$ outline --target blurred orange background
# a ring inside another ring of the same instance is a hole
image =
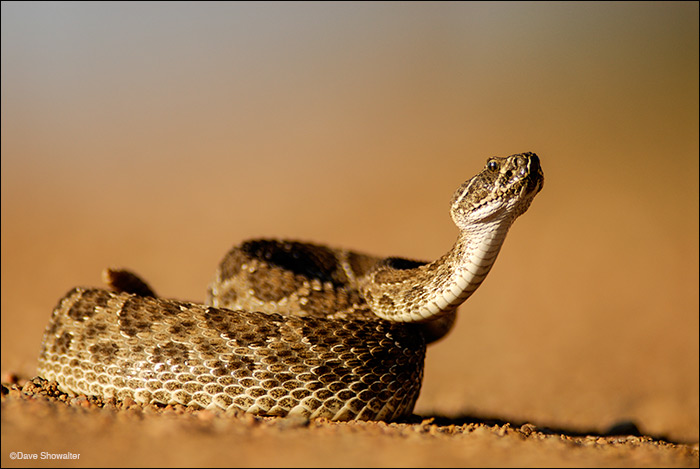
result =
[[[142,274],[162,296],[201,301],[219,259],[234,244],[251,237],[282,237],[306,240],[378,254],[433,260],[451,247],[457,232],[447,212],[452,191],[482,168],[487,156],[533,151],[541,157],[546,185],[528,212],[515,225],[488,280],[463,307],[454,333],[429,350],[423,389],[416,411],[422,414],[473,415],[577,429],[604,428],[623,419],[633,419],[643,432],[686,441],[698,441],[698,160],[698,2],[597,3],[45,3],[2,2],[2,369],[33,375],[45,324],[57,300],[75,285],[100,285],[100,271],[107,266],[126,266]]]

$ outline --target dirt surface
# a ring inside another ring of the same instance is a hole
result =
[[[3,428],[12,427],[12,432],[3,433],[3,447],[21,447],[2,462],[16,466],[51,466],[61,463],[78,466],[89,466],[106,452],[110,452],[109,466],[149,466],[164,465],[187,466],[344,466],[496,466],[513,465],[562,467],[569,466],[681,466],[693,467],[698,465],[698,445],[675,444],[639,434],[633,423],[621,423],[603,434],[576,434],[558,429],[539,428],[529,423],[518,425],[502,422],[415,416],[403,422],[362,422],[336,423],[323,419],[310,421],[303,418],[268,418],[239,414],[225,414],[202,410],[193,411],[181,406],[140,406],[133,402],[107,402],[84,396],[69,397],[57,390],[55,384],[38,378],[23,383],[2,384]],[[54,432],[64,432],[71,443],[72,451],[47,442],[55,441]],[[223,461],[220,456],[223,447],[236,457],[236,461]],[[116,440],[123,451],[113,452]],[[51,421],[50,425],[37,425],[38,421]]]
[[[329,466],[698,466],[700,396],[699,239],[698,2],[509,3],[435,2],[126,3],[2,2],[1,314],[2,426],[2,466]],[[302,240],[379,255],[431,260],[447,252],[457,235],[448,210],[453,190],[483,167],[487,157],[529,151],[540,155],[545,185],[527,213],[516,221],[487,280],[460,309],[454,331],[429,349],[415,420],[390,424],[288,421],[150,408],[62,396],[26,380],[34,378],[44,330],[56,301],[75,286],[99,286],[104,267],[128,267],[143,276],[161,297],[201,302],[218,262],[231,246],[249,238],[272,237]],[[80,454],[79,460],[10,459],[17,454]]]

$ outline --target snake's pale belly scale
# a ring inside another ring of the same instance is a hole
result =
[[[45,332],[39,363],[39,375],[57,382],[63,391],[143,403],[178,404],[200,408],[250,412],[258,415],[320,417],[338,420],[393,420],[411,413],[420,392],[426,344],[444,336],[453,325],[457,307],[479,287],[493,265],[511,224],[529,205],[542,186],[543,176],[537,155],[531,153],[489,159],[484,170],[459,188],[452,200],[452,216],[461,233],[451,251],[432,263],[393,258],[384,259],[340,249],[292,241],[250,240],[232,249],[221,262],[209,291],[208,305],[158,298],[144,282],[128,271],[111,271],[110,289],[75,288],[59,301]]]

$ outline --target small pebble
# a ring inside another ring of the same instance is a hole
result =
[[[522,425],[519,429],[521,433],[527,437],[536,431],[536,426],[532,424],[528,423]]]

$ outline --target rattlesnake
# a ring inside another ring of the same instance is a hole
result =
[[[107,282],[113,289],[75,288],[59,301],[46,329],[39,359],[39,375],[57,382],[62,391],[146,403],[174,404],[274,416],[299,415],[310,418],[324,417],[336,420],[392,420],[411,413],[420,391],[426,344],[444,336],[454,323],[456,308],[474,292],[488,273],[514,220],[526,210],[544,183],[538,156],[530,152],[502,158],[489,158],[483,171],[461,185],[452,198],[451,215],[461,233],[450,251],[432,263],[395,258],[383,259],[360,253],[294,241],[250,240],[232,249],[223,259],[209,290],[208,305],[157,298],[149,286],[129,271],[107,270]]]

